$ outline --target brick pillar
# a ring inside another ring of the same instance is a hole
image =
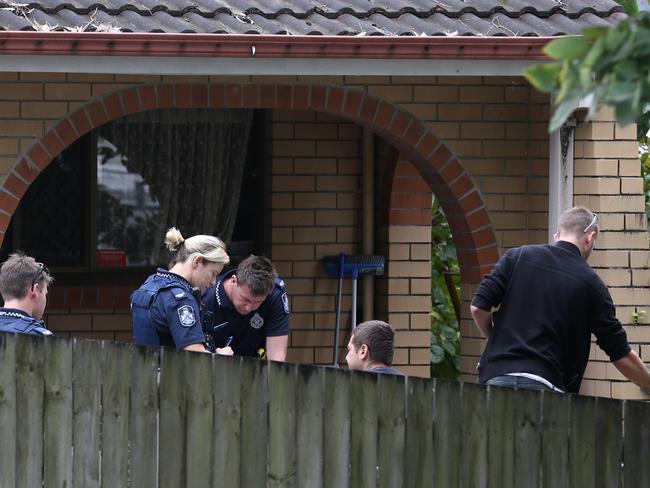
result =
[[[598,214],[600,231],[590,263],[608,286],[617,309],[617,318],[625,325],[632,348],[638,352],[646,362],[650,361],[650,322],[647,315],[641,318],[639,325],[635,325],[632,317],[634,309],[650,311],[650,284],[648,270],[650,263],[649,247],[644,210],[645,206],[635,126],[621,127],[615,123],[613,113],[609,110],[603,110],[593,121],[578,124],[575,135],[574,203],[584,205]],[[594,344],[592,348],[591,359],[586,371],[581,393],[617,398],[629,398],[642,397],[639,388],[628,382],[622,382],[624,378],[609,361],[606,355]]]

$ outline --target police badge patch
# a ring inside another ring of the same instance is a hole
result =
[[[260,329],[264,324],[264,319],[256,312],[250,320],[250,326],[254,329]]]
[[[281,297],[285,313],[288,314],[290,313],[288,297],[286,292],[282,294],[282,297]]]
[[[181,325],[185,327],[189,327],[193,326],[196,322],[194,311],[192,307],[188,305],[183,305],[185,306],[180,307],[177,311]]]

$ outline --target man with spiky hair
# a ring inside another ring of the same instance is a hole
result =
[[[4,305],[0,310],[0,332],[10,332],[44,336],[54,335],[41,320],[46,306],[48,289],[53,280],[48,270],[43,263],[36,262],[34,258],[27,256],[21,252],[11,254],[8,258],[0,267],[0,293],[4,301]]]

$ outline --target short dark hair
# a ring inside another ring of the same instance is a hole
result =
[[[273,290],[278,274],[270,260],[263,256],[258,256],[252,255],[241,261],[236,270],[237,285],[247,285],[250,289],[252,294],[256,296],[265,295],[269,294]]]
[[[53,280],[45,266],[41,263],[36,262],[35,258],[25,255],[23,252],[19,251],[9,255],[8,259],[0,266],[0,293],[5,301],[8,299],[21,299],[25,297],[29,289],[36,283],[48,282],[48,286]]]
[[[388,366],[392,365],[394,350],[394,332],[392,328],[388,323],[377,320],[370,320],[362,323],[356,326],[352,332],[352,342],[356,350],[364,344],[367,346],[370,359]]]

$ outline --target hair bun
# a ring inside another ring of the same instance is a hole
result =
[[[180,232],[177,228],[173,227],[167,231],[164,242],[167,247],[169,251],[175,252],[178,251],[179,246],[182,245],[185,240]]]

